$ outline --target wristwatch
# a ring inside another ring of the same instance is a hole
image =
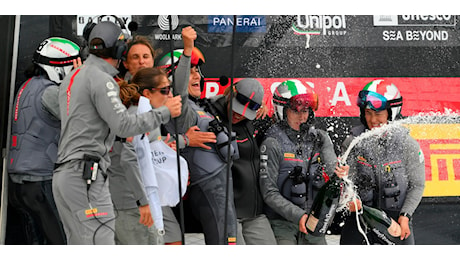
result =
[[[401,212],[400,215],[401,216],[407,217],[409,220],[410,221],[412,217],[409,213],[403,212]]]

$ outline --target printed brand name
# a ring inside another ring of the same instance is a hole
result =
[[[324,221],[324,223],[322,227],[319,231],[319,233],[326,233],[327,229],[329,226],[329,222],[331,222],[333,218],[334,214],[335,216],[335,211],[337,207],[336,205],[332,205],[329,211],[326,215]]]
[[[320,32],[324,35],[326,35],[327,31],[331,29],[346,29],[346,22],[345,15],[336,15],[332,16],[328,15],[297,15],[297,27],[304,30],[314,30]]]

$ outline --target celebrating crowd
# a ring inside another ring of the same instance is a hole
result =
[[[363,204],[383,210],[401,226],[401,236],[389,238],[396,244],[414,244],[412,216],[421,200],[424,187],[424,162],[419,145],[404,127],[386,129],[384,134],[373,136],[353,149],[345,165],[340,164],[331,139],[326,131],[316,128],[315,113],[319,106],[317,94],[298,80],[290,79],[280,83],[272,93],[266,93],[261,83],[253,78],[242,79],[227,88],[224,94],[208,98],[202,98],[204,79],[201,68],[206,64],[205,55],[194,45],[198,33],[190,25],[182,29],[183,48],[164,55],[160,65],[154,64],[157,52],[147,37],[137,36],[131,39],[115,22],[103,21],[84,29],[90,55],[84,61],[80,57],[80,47],[72,41],[57,37],[46,38],[34,53],[33,62],[15,98],[8,163],[10,204],[24,216],[23,223],[35,231],[28,233],[28,244],[109,244],[175,245],[182,244],[183,218],[195,218],[208,245],[287,245],[326,244],[325,237],[308,234],[305,224],[317,193],[333,175],[352,180],[356,185],[356,201],[349,203],[340,244],[363,244],[365,234],[374,244],[382,243],[370,228],[363,236],[357,229],[356,218]],[[355,128],[343,144],[345,150],[354,137],[384,126],[399,118],[403,101],[398,88],[390,82],[375,80],[366,85],[358,95],[357,108],[360,112],[362,125]],[[167,157],[156,158],[171,151],[185,161],[187,166],[170,169],[162,166]],[[183,216],[177,200],[165,199],[171,190],[188,203],[192,214]],[[169,173],[174,181],[164,182],[157,167]],[[267,102],[273,102],[275,113],[269,116]],[[148,111],[140,111],[142,99],[147,101]],[[147,146],[141,149],[140,144],[145,141]]]

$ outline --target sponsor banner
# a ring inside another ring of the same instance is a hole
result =
[[[300,46],[305,46],[305,48],[334,46],[353,47],[409,46],[459,46],[458,30],[456,29],[458,25],[458,17],[454,15],[375,15],[371,16],[359,15],[355,16],[341,15],[298,15],[293,20],[291,28],[294,35],[290,35],[288,41],[286,37],[284,43]]]
[[[175,45],[181,45],[181,28],[188,25],[193,26],[197,31],[199,36],[197,43],[204,45],[212,44],[212,47],[227,47],[231,43],[234,24],[240,40],[244,39],[244,47],[261,48],[261,43],[269,42],[283,48],[300,47],[308,48],[313,47],[411,47],[415,46],[426,47],[444,46],[449,47],[455,47],[460,45],[460,37],[458,28],[458,17],[454,15],[238,15],[235,22],[232,15],[171,15],[173,36],[169,34],[169,15],[134,15],[132,20],[138,23],[138,29],[135,34],[145,35],[150,37],[163,48],[163,44],[172,39]],[[96,16],[80,15],[77,18],[77,35],[82,35],[83,28],[90,20],[94,20]],[[131,20],[131,15],[120,15],[127,26]],[[115,20],[110,16],[106,16],[102,19]]]
[[[421,113],[438,112],[443,113],[447,111],[457,112],[460,111],[460,78],[448,77],[450,78],[433,78],[380,78],[390,81],[396,85],[400,91],[403,98],[403,104],[402,112],[403,116],[409,116]],[[359,117],[359,110],[356,104],[357,96],[360,90],[369,82],[377,78],[295,78],[318,94],[319,100],[319,106],[318,110],[315,114],[320,117],[331,117],[335,116],[344,117]],[[265,92],[265,100],[273,113],[273,108],[271,104],[271,95],[278,84],[289,78],[255,78],[264,86]],[[221,86],[216,82],[206,82],[203,93],[203,97],[208,97],[223,93],[224,89],[230,85],[230,83],[225,86]],[[206,80],[213,80],[218,81],[218,79],[210,78]],[[234,82],[238,81],[242,78],[235,78]]]
[[[425,169],[426,182],[423,196],[427,197],[446,196],[460,196],[460,124],[411,124],[406,126],[411,130],[411,136],[415,138],[419,143],[424,155],[426,168]]]

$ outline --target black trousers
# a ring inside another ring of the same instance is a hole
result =
[[[52,192],[52,180],[33,182],[25,182],[22,184],[15,183],[10,180],[8,194],[10,206],[14,207],[18,212],[22,213],[24,227],[28,244],[32,244],[36,243],[40,244],[61,245],[66,244],[65,234],[57,211]]]

